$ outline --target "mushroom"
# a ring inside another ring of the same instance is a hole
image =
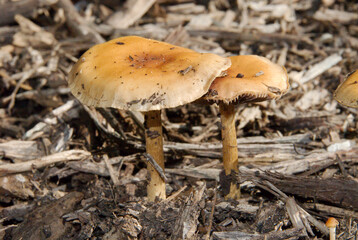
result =
[[[273,99],[279,99],[282,95],[286,93],[289,87],[288,77],[285,69],[263,57],[252,55],[243,55],[230,57],[232,65],[227,71],[226,77],[219,77],[215,79],[208,92],[204,97],[208,102],[218,102],[221,116],[223,149],[223,163],[226,176],[228,176],[230,184],[230,190],[226,191],[226,198],[233,199],[240,199],[240,194],[239,186],[234,183],[230,178],[232,172],[236,173],[238,170],[238,154],[235,123],[235,105],[240,103],[261,101]]]
[[[358,108],[358,71],[356,70],[347,75],[345,79],[338,87],[335,91],[334,94],[334,98],[341,104],[348,107]]]
[[[336,227],[339,223],[335,218],[331,217],[326,221],[326,225],[329,229],[330,240],[335,240],[336,238]]]
[[[126,110],[133,110],[145,112],[146,140],[146,150],[164,171],[164,161],[161,116],[160,111],[165,108],[171,108],[191,102],[201,97],[207,92],[213,80],[231,65],[230,60],[213,54],[205,53],[198,53],[192,50],[154,40],[133,36],[128,36],[115,39],[92,47],[84,53],[73,67],[69,75],[68,83],[72,93],[76,97],[85,105],[97,107],[109,107]],[[149,201],[154,201],[156,197],[160,199],[165,199],[165,182],[154,168],[148,163],[150,178],[147,190]]]

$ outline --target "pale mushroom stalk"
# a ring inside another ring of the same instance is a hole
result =
[[[145,113],[145,121],[146,129],[145,133],[146,143],[146,152],[151,155],[158,165],[162,168],[163,172],[165,168],[164,165],[163,140],[162,132],[161,117],[161,110],[152,110],[154,111],[149,111]],[[166,199],[165,187],[165,183],[164,181],[154,167],[149,163],[147,167],[151,178],[147,187],[147,195],[149,201],[154,201],[157,197],[160,199]]]
[[[219,110],[220,110],[222,129],[221,127],[222,141],[223,163],[226,176],[229,175],[233,172],[237,173],[238,161],[238,154],[236,134],[235,119],[235,106],[232,104],[219,103]],[[235,184],[231,182],[230,187],[230,191],[226,198],[233,199],[240,199],[240,191],[239,187]]]
[[[329,230],[330,240],[336,240],[336,227],[330,227]]]

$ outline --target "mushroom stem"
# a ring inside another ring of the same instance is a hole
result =
[[[233,104],[229,104],[221,103],[219,106],[221,116],[222,130],[223,157],[223,163],[225,171],[226,176],[230,175],[232,171],[233,172],[237,172],[238,164],[238,154],[236,134],[235,121],[235,108]],[[230,199],[240,199],[240,189],[238,185],[230,179],[230,190],[229,194],[224,197]]]
[[[161,110],[152,110],[154,111],[149,111],[145,113],[145,120],[146,130],[145,134],[146,142],[146,150],[148,154],[150,154],[160,167],[164,170],[164,164],[163,141],[161,119]],[[147,166],[150,176],[149,185],[148,183],[147,190],[148,200],[152,202],[158,197],[160,199],[166,199],[165,188],[165,181],[161,178],[159,174],[152,165],[148,164]]]
[[[329,230],[330,240],[336,240],[336,227],[329,227]]]

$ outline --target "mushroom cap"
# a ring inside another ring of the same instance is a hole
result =
[[[357,70],[347,75],[346,79],[341,83],[335,91],[334,93],[334,97],[339,103],[348,107],[352,107],[357,108],[358,106],[358,72]]]
[[[135,36],[128,36],[115,39],[92,47],[84,53],[69,73],[68,83],[72,93],[85,105],[100,107],[110,107],[128,110],[147,111],[173,107],[191,102],[201,97],[207,92],[212,82],[219,75],[231,65],[230,60],[213,54],[205,53],[198,53],[192,50],[172,45],[167,43]]]
[[[326,226],[329,228],[335,228],[339,223],[335,218],[331,217],[326,221]]]
[[[220,77],[216,78],[210,87],[208,94],[204,98],[209,101],[221,101],[227,104],[233,102],[248,102],[261,101],[273,99],[278,99],[287,92],[289,87],[288,76],[285,68],[272,62],[266,58],[254,55],[242,55],[240,56],[234,56],[230,57],[232,65],[227,71],[227,75],[224,77]]]

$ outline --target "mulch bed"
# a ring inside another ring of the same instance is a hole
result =
[[[7,239],[294,239],[328,239],[328,229],[324,223],[330,216],[338,219],[337,239],[358,239],[358,181],[357,110],[340,106],[333,98],[332,93],[347,74],[358,68],[358,4],[354,1],[332,0],[310,1],[262,1],[226,0],[204,1],[178,0],[74,1],[67,0],[49,1],[28,0],[18,1],[0,0],[0,238]],[[151,203],[146,200],[147,175],[144,134],[144,118],[141,113],[112,109],[98,109],[85,107],[72,96],[66,82],[68,73],[81,54],[93,45],[119,36],[136,35],[168,42],[202,52],[209,52],[224,56],[253,54],[264,56],[286,68],[290,78],[291,90],[279,100],[237,105],[237,124],[240,173],[231,177],[241,184],[242,197],[237,201],[224,199],[223,193],[227,187],[222,176],[220,121],[218,106],[195,103],[163,111],[164,150],[166,159],[167,199]]]

